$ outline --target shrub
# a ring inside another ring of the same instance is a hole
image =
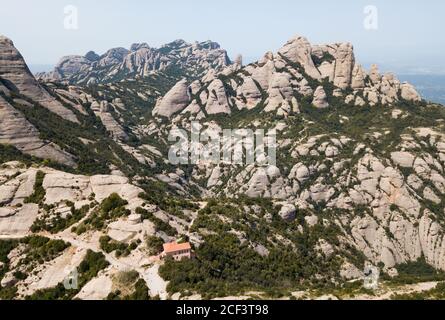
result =
[[[30,203],[41,204],[44,199],[46,192],[44,188],[43,187],[43,182],[45,175],[45,173],[39,170],[36,174],[36,178],[34,186],[34,191],[32,195],[26,198],[25,198],[24,202],[26,203]]]
[[[108,198],[104,199],[100,206],[100,208],[104,215],[108,215],[110,213],[115,210],[120,209],[124,206],[125,206],[129,203],[127,201],[122,199],[117,193],[112,193]]]
[[[128,256],[131,252],[137,248],[137,243],[133,242],[129,245],[125,243],[119,242],[112,239],[108,236],[102,236],[99,241],[100,243],[101,249],[108,253],[110,253],[116,251],[116,255],[117,257],[124,256]]]
[[[149,236],[147,239],[146,243],[151,255],[156,255],[162,252],[163,248],[164,241],[160,238],[155,236]]]

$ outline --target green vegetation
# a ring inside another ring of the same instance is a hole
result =
[[[0,262],[4,264],[0,268],[0,282],[5,275],[9,270],[9,261],[8,256],[11,251],[18,245],[18,241],[2,240],[0,243]],[[14,298],[16,294],[17,288],[4,288],[0,287],[0,300],[10,300]]]
[[[422,282],[439,281],[445,281],[445,272],[437,270],[433,267],[427,263],[424,257],[421,257],[418,261],[414,262],[409,262],[402,264],[397,265],[396,268],[399,274],[397,277],[393,278],[384,275],[382,278],[392,284],[413,284]]]
[[[102,236],[99,241],[101,249],[108,253],[110,253],[116,251],[116,256],[118,257],[122,256],[125,257],[131,254],[131,252],[137,248],[139,244],[137,241],[134,241],[129,244],[124,243],[116,241],[112,239],[108,236]]]
[[[19,242],[26,245],[26,249],[24,250],[25,258],[22,259],[20,263],[27,266],[28,273],[29,272],[33,271],[36,262],[40,264],[54,259],[70,245],[61,240],[51,240],[47,238],[38,236],[31,236],[23,239]]]
[[[33,272],[37,266],[49,261],[53,260],[61,254],[70,245],[60,240],[51,240],[43,237],[35,236],[31,236],[20,240],[8,241],[0,241],[0,262],[4,263],[0,270],[0,281],[8,271],[14,271],[14,275],[18,281],[27,279],[29,274]],[[10,262],[8,258],[9,253],[18,247],[19,245],[21,249],[21,257],[16,265],[14,270],[10,270]],[[0,299],[10,300],[15,298],[17,291],[17,287],[11,287],[9,288],[0,288]]]
[[[340,260],[321,256],[313,249],[321,237],[335,246],[339,244],[337,236],[341,232],[335,227],[318,225],[312,228],[305,226],[303,213],[299,213],[295,223],[286,223],[277,214],[278,208],[274,207],[271,201],[266,199],[255,199],[241,198],[239,199],[211,199],[206,207],[200,211],[191,231],[210,235],[204,236],[204,243],[195,249],[196,259],[177,262],[168,259],[160,271],[161,275],[170,282],[168,288],[169,292],[197,292],[208,298],[240,294],[253,290],[265,291],[271,298],[285,295],[293,290],[309,288],[329,288],[333,286],[331,279],[339,278]],[[262,255],[255,250],[255,244],[262,244],[267,250],[267,254]],[[251,205],[262,204],[259,210],[244,210],[246,203]],[[277,240],[279,236],[289,240],[289,244],[284,244]],[[304,233],[298,231],[298,225],[304,225]],[[272,222],[265,219],[267,215],[272,215]]]
[[[209,236],[205,238],[205,243],[196,250],[197,259],[178,262],[167,260],[160,270],[161,276],[170,282],[168,286],[168,292],[174,292],[195,291],[201,294],[206,298],[220,297],[235,294],[241,294],[251,290],[261,290],[273,295],[284,294],[289,290],[294,290],[311,281],[315,274],[321,274],[325,271],[332,275],[315,255],[304,256],[295,252],[290,248],[273,248],[268,256],[263,257],[249,247],[246,243],[242,244],[234,235],[227,234],[219,236]],[[321,281],[318,285],[326,286],[330,283]]]
[[[134,292],[129,295],[127,295],[123,297],[121,297],[122,294],[120,290],[113,292],[108,295],[107,300],[121,300],[140,301],[144,301],[151,300],[151,297],[149,295],[149,289],[146,283],[143,279],[139,279],[134,285]]]
[[[65,230],[78,222],[86,216],[90,209],[90,205],[86,205],[79,209],[75,209],[74,203],[68,202],[67,201],[67,205],[70,206],[71,214],[69,214],[64,218],[59,214],[52,216],[48,213],[42,217],[38,218],[34,223],[31,228],[32,233],[33,232],[48,231],[54,234]]]
[[[123,207],[127,205],[128,203],[127,201],[122,199],[117,193],[113,193],[101,203],[100,209],[103,214],[109,216],[120,216],[120,212],[122,208]]]
[[[33,158],[33,157],[22,154],[18,149],[13,146],[9,145],[0,144],[0,163],[5,163],[11,161],[20,161],[28,165],[34,162],[39,162],[39,160]]]
[[[150,255],[152,255],[152,256],[160,254],[163,250],[164,241],[160,238],[155,236],[149,236],[146,241],[147,247],[149,250]]]
[[[130,271],[128,272],[121,272],[115,276],[114,282],[115,280],[117,287],[120,288],[113,292],[108,295],[107,300],[150,300],[149,292],[149,288],[144,280],[139,278],[139,273],[135,271]],[[133,290],[134,291],[128,294],[129,290]]]
[[[72,231],[78,234],[82,234],[88,230],[101,230],[107,225],[109,221],[113,221],[121,217],[127,216],[132,213],[124,207],[129,203],[120,197],[117,193],[113,193],[107,198],[103,200],[99,207],[94,210],[88,218],[84,220],[81,224],[76,227],[72,228]]]
[[[135,291],[131,295],[126,298],[126,300],[150,300],[150,297],[148,293],[149,291],[149,289],[146,283],[143,279],[140,279],[136,282],[135,287]]]
[[[24,200],[25,203],[29,203],[42,204],[43,201],[45,197],[46,193],[45,189],[43,187],[43,182],[45,175],[45,173],[39,170],[36,174],[35,182],[34,187],[34,191],[32,195],[28,197]]]
[[[140,185],[146,191],[138,195],[139,197],[145,200],[149,203],[158,206],[162,210],[170,214],[186,219],[183,214],[183,210],[198,210],[200,206],[183,197],[180,197],[169,194],[168,187],[161,183],[145,182]],[[187,172],[188,170],[184,171]]]
[[[141,215],[143,220],[150,220],[155,226],[156,231],[161,231],[172,237],[176,235],[177,233],[176,229],[171,226],[170,225],[170,224],[156,217],[145,209],[139,207],[136,209],[136,213]]]
[[[445,283],[439,283],[436,287],[432,289],[427,291],[414,293],[402,294],[393,295],[391,298],[393,300],[413,300],[417,301],[424,300],[445,300]]]

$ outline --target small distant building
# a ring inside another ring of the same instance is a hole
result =
[[[182,243],[178,244],[177,242],[172,242],[163,245],[164,250],[161,256],[162,258],[171,257],[176,261],[180,261],[184,259],[191,259],[192,257],[192,249],[190,243]]]

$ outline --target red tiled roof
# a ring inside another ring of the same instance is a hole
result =
[[[163,245],[164,251],[164,253],[173,253],[179,251],[187,250],[191,250],[191,246],[190,243],[183,243],[179,244],[175,242],[171,242]]]

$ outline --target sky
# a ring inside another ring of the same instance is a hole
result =
[[[296,34],[305,35],[311,43],[351,42],[354,46],[358,61],[366,66],[372,63],[379,63],[382,69],[402,73],[430,73],[445,74],[445,38],[442,33],[445,28],[445,0],[337,0],[300,1],[296,0],[226,0],[222,1],[200,0],[125,0],[0,0],[0,33],[12,39],[28,63],[36,68],[43,65],[54,65],[63,56],[73,54],[84,54],[92,49],[100,54],[113,47],[128,47],[135,42],[147,42],[150,46],[157,47],[177,39],[183,39],[189,42],[211,40],[218,42],[228,51],[230,58],[242,53],[245,61],[254,61],[268,51],[276,51]],[[72,9],[66,6],[74,6],[77,11],[77,28],[73,28]],[[367,6],[372,6],[370,11],[364,11]]]

